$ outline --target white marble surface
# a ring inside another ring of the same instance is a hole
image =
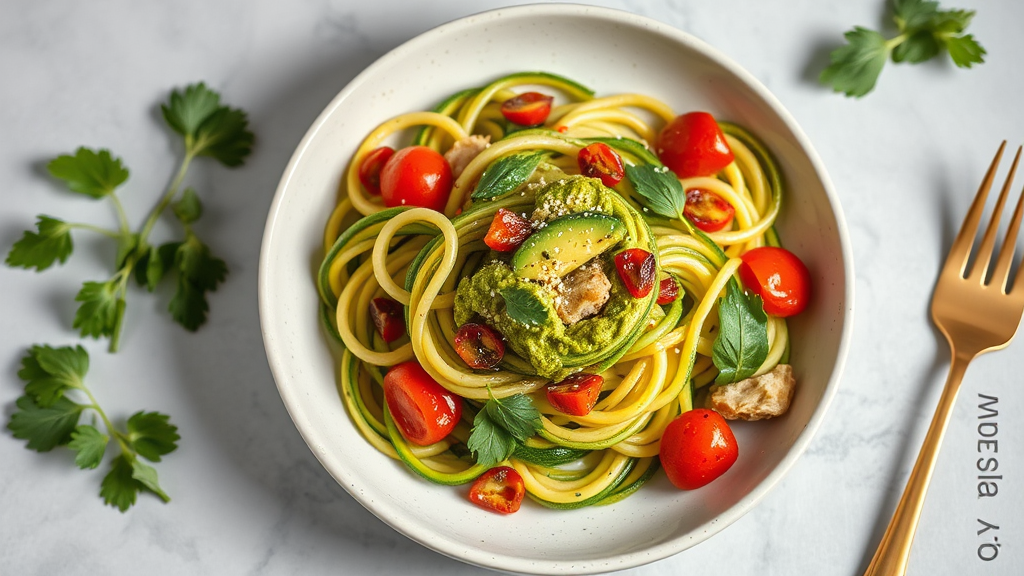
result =
[[[231,268],[227,282],[212,296],[210,323],[193,336],[170,322],[163,311],[168,294],[132,293],[122,352],[108,356],[103,342],[84,342],[93,357],[89,380],[107,410],[121,419],[142,408],[170,413],[182,432],[181,448],[157,466],[172,502],[166,505],[147,495],[126,515],[104,505],[96,495],[103,471],[78,471],[66,450],[39,456],[4,430],[0,436],[0,575],[197,574],[477,574],[485,571],[442,557],[399,535],[357,504],[319,465],[289,420],[266,365],[256,309],[256,268],[263,223],[279,176],[304,131],[331,97],[363,68],[390,49],[437,24],[502,4],[496,1],[356,2],[349,0],[197,0],[157,3],[98,0],[86,3],[15,0],[0,3],[0,243],[5,253],[39,212],[113,224],[109,205],[70,197],[44,175],[45,160],[83,145],[111,148],[133,170],[123,197],[128,213],[140,219],[171,175],[176,142],[166,134],[156,108],[170,88],[201,79],[222,92],[227,102],[248,110],[259,142],[247,166],[233,172],[207,164],[197,165],[190,179],[202,192],[207,210],[198,231]],[[945,375],[948,347],[926,317],[931,288],[944,253],[999,141],[1024,142],[1023,4],[1010,0],[961,0],[951,6],[979,9],[971,29],[989,51],[988,63],[966,72],[945,63],[886,67],[877,91],[858,102],[833,94],[814,81],[843,32],[856,23],[877,28],[882,18],[883,2],[626,0],[595,2],[662,20],[711,43],[763,81],[803,125],[831,173],[846,213],[857,262],[855,339],[842,387],[819,434],[790,475],[753,511],[709,541],[674,557],[626,572],[632,575],[860,575],[902,489]],[[1016,341],[1007,350],[981,358],[969,369],[924,511],[908,574],[1018,575],[1024,572],[1024,393],[1020,390],[1024,342]],[[15,371],[27,347],[33,343],[70,344],[80,341],[70,327],[77,287],[83,279],[104,277],[110,248],[79,235],[76,253],[66,266],[40,274],[0,266],[0,413],[6,423],[22,388]],[[998,396],[999,491],[997,498],[977,497],[978,394]],[[995,561],[979,560],[978,547],[996,535],[1001,546]],[[979,536],[979,518],[1001,527]]]

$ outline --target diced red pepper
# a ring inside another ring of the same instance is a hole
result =
[[[525,495],[525,485],[521,476],[514,468],[507,466],[499,466],[490,469],[477,478],[470,487],[469,500],[483,508],[504,514],[509,514],[518,511]]]
[[[522,126],[538,126],[544,123],[551,112],[553,97],[537,92],[525,92],[507,100],[501,105],[501,114],[509,121]]]
[[[491,369],[498,365],[503,357],[505,348],[502,336],[496,331],[485,325],[474,323],[466,323],[457,330],[454,339],[454,346],[457,353],[470,368],[479,369]]]
[[[629,248],[617,254],[614,259],[618,274],[631,296],[635,298],[644,298],[650,294],[654,286],[656,278],[656,265],[654,255],[647,251],[639,248]]]
[[[620,155],[604,142],[595,142],[580,150],[577,159],[580,170],[583,175],[600,179],[605,186],[613,187],[624,178],[624,168]]]
[[[673,277],[667,277],[662,279],[659,285],[659,296],[658,294],[657,304],[664,305],[674,302],[679,297],[679,288],[677,283]]]
[[[358,175],[360,181],[367,192],[373,195],[381,195],[381,186],[380,181],[382,168],[387,161],[394,154],[395,150],[389,147],[385,146],[374,149],[366,155],[359,166]]]
[[[493,250],[501,252],[507,252],[515,250],[533,231],[531,221],[513,212],[499,207],[484,238],[484,243]]]
[[[404,313],[404,307],[398,302],[389,298],[379,297],[370,301],[370,315],[377,330],[386,343],[390,343],[402,337],[406,332]]]
[[[557,410],[565,414],[576,416],[583,416],[589,414],[598,400],[604,381],[600,375],[580,372],[572,375],[557,383],[549,384],[546,389],[546,397],[549,403]]]

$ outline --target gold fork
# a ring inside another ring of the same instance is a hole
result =
[[[1002,211],[1021,155],[1021,148],[1018,149],[970,269],[968,264],[988,194],[1006,144],[1005,140],[997,152],[962,225],[938,278],[931,303],[932,319],[946,337],[951,349],[951,364],[947,380],[931,423],[901,499],[864,576],[903,576],[906,572],[910,550],[927,490],[944,434],[967,366],[977,355],[1006,347],[1016,332],[1024,309],[1024,275],[1016,278],[1011,289],[1006,289],[1024,206],[1024,189],[1016,206],[992,273],[988,274]]]

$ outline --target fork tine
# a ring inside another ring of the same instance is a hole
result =
[[[959,276],[963,277],[964,273],[983,212],[988,193],[991,187],[999,163],[1006,144],[1005,139],[1000,146],[985,177],[957,235],[952,245],[944,267],[957,267]]]
[[[991,214],[989,222],[978,250],[974,265],[970,273],[971,277],[978,278],[980,282],[984,283],[986,275],[994,248],[995,241],[1003,209],[1010,190],[1021,155],[1021,149],[1019,147],[1009,170],[999,196]],[[994,274],[993,278],[998,278]]]
[[[1024,189],[1023,187],[1018,200],[998,257],[992,276],[992,282],[999,282],[999,286],[1002,292],[1006,293],[1010,269],[1016,248],[1016,241],[1024,211]],[[1018,292],[1024,290],[1024,282],[1015,281],[1013,291]],[[1019,146],[1017,154],[1018,159],[1022,153]],[[1016,166],[1016,158],[1014,166]]]

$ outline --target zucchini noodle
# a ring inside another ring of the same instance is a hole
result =
[[[471,369],[460,357],[453,342],[460,325],[460,287],[478,272],[501,258],[483,240],[499,208],[527,216],[542,207],[549,180],[579,178],[578,154],[591,143],[604,142],[630,166],[648,165],[663,173],[667,171],[649,147],[677,112],[656,98],[636,93],[597,97],[587,88],[554,74],[533,72],[508,75],[487,85],[453,94],[431,111],[409,112],[383,122],[359,144],[339,185],[338,200],[325,225],[323,259],[316,277],[323,323],[337,350],[339,396],[359,432],[381,453],[405,463],[412,471],[431,481],[449,485],[470,482],[491,467],[477,462],[467,445],[475,417],[488,400],[526,394],[540,414],[539,429],[500,464],[511,466],[522,476],[527,494],[543,506],[561,509],[616,502],[635,492],[659,470],[658,451],[665,428],[676,416],[698,405],[720,372],[711,358],[719,326],[719,303],[736,279],[742,253],[755,247],[778,244],[773,226],[781,208],[781,179],[772,158],[760,142],[738,125],[719,122],[735,161],[713,176],[677,179],[684,190],[700,189],[712,192],[734,208],[734,220],[723,230],[699,233],[687,219],[655,212],[628,177],[598,197],[624,227],[623,241],[650,251],[656,260],[658,279],[673,278],[681,295],[668,305],[656,305],[658,290],[630,304],[639,322],[608,328],[608,343],[586,348],[571,325],[564,328],[568,343],[553,368],[542,367],[513,349],[494,370]],[[443,154],[475,134],[490,140],[455,176],[443,213],[422,207],[390,207],[360,183],[360,167],[369,154],[383,145],[422,145]],[[412,445],[404,438],[384,398],[382,383],[388,368],[415,359],[430,377],[463,400],[463,420],[445,440],[426,446]],[[580,417],[563,413],[546,399],[545,386],[578,370],[603,376],[603,392],[590,412]],[[539,89],[555,93],[555,105],[543,126],[519,128],[502,117],[501,103],[525,91]],[[368,309],[375,298],[389,298],[404,307],[407,334],[387,343],[378,332]],[[494,194],[481,186],[503,161],[533,155],[535,168],[509,189]],[[768,354],[754,375],[766,374],[789,356],[788,330],[784,318],[767,317]]]

